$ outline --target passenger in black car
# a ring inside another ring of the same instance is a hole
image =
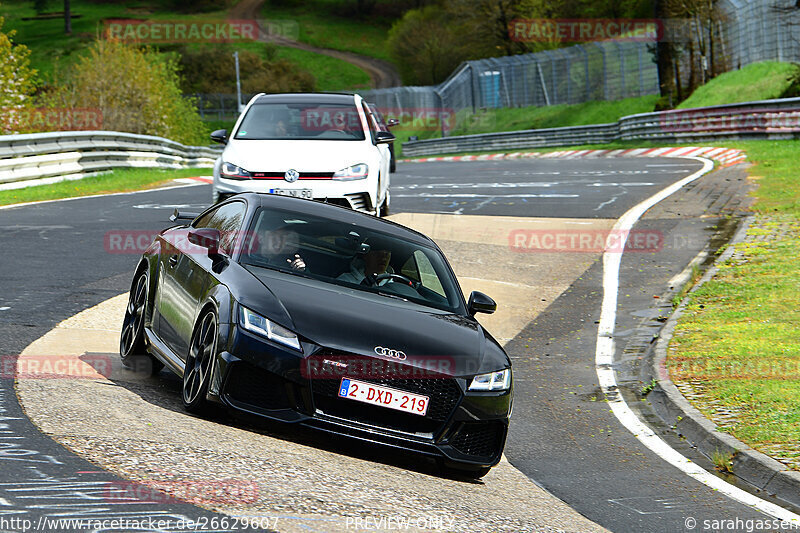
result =
[[[306,271],[306,264],[299,254],[299,238],[297,233],[281,227],[280,229],[268,232],[259,236],[258,245],[258,255],[264,260],[271,265],[280,268],[289,268],[299,271]]]

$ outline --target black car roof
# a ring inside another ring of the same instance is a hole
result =
[[[260,95],[253,104],[280,103],[305,103],[328,104],[354,104],[354,94],[334,93],[285,93],[281,94],[272,94]]]
[[[326,203],[316,200],[310,200],[265,193],[242,193],[237,197],[244,197],[254,205],[267,208],[280,209],[318,216],[339,222],[350,223],[368,229],[381,232],[417,243],[436,246],[433,240],[423,234],[396,223],[382,219],[344,207]]]

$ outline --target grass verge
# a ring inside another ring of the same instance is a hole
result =
[[[624,116],[641,113],[652,112],[658,97],[653,95],[613,101],[594,101],[577,104],[567,104],[537,107],[511,108],[484,111],[473,116],[466,123],[455,128],[452,134],[459,135],[560,127],[613,123]]]
[[[486,110],[473,114],[462,111],[456,115],[456,125],[449,135],[464,135],[522,130],[610,123],[615,122],[624,116],[652,111],[657,100],[657,96],[652,95],[615,101],[594,101],[580,104]],[[397,157],[402,157],[402,143],[408,141],[410,136],[416,136],[420,139],[441,138],[441,131],[435,127],[418,127],[413,119],[410,123],[397,125],[392,131],[397,136],[396,149]]]
[[[85,196],[97,194],[132,191],[153,188],[166,184],[175,179],[196,176],[211,175],[211,169],[191,169],[169,170],[136,168],[134,169],[117,169],[110,172],[77,180],[60,182],[55,184],[34,186],[16,190],[0,191],[0,205],[6,205],[29,202]]]
[[[287,47],[278,47],[277,58],[285,59],[312,73],[316,79],[316,91],[343,91],[359,89],[368,89],[371,85],[371,78],[364,70],[352,64],[340,59],[313,52]]]
[[[693,403],[707,416],[718,423],[720,428],[753,447],[800,471],[800,310],[796,304],[800,299],[800,270],[796,267],[800,253],[800,183],[797,179],[796,154],[800,147],[799,141],[736,142],[735,147],[746,150],[750,161],[756,164],[751,172],[759,184],[754,208],[757,216],[746,241],[735,246],[734,257],[722,264],[715,278],[689,295],[686,310],[677,325],[670,349],[668,363],[672,379],[693,388],[698,394]]]
[[[779,98],[791,95],[797,78],[800,73],[800,67],[796,64],[770,61],[751,64],[739,70],[729,72],[722,74],[695,90],[693,94],[679,105],[678,109],[684,109],[742,102]]]
[[[299,41],[318,47],[347,51],[370,57],[391,61],[386,39],[392,22],[400,13],[395,13],[389,16],[381,15],[382,12],[389,11],[394,0],[380,0],[375,6],[373,15],[368,17],[359,17],[346,10],[353,8],[335,0],[309,0],[301,2],[271,0],[263,6],[261,16],[268,20],[292,20],[299,25]]]

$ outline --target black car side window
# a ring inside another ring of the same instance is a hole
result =
[[[238,236],[239,238],[246,207],[242,201],[236,201],[221,206],[207,213],[198,219],[193,226],[196,228],[211,228],[219,230],[221,235],[220,244],[220,249],[230,256],[235,247]]]

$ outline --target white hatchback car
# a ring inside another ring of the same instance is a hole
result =
[[[213,199],[215,203],[240,192],[263,192],[325,201],[380,216],[389,212],[390,156],[389,145],[395,136],[381,129],[367,104],[356,94],[295,93],[289,94],[257,95],[251,99],[235,124],[233,132],[229,137],[226,130],[218,130],[211,134],[212,140],[227,145],[214,166]]]

